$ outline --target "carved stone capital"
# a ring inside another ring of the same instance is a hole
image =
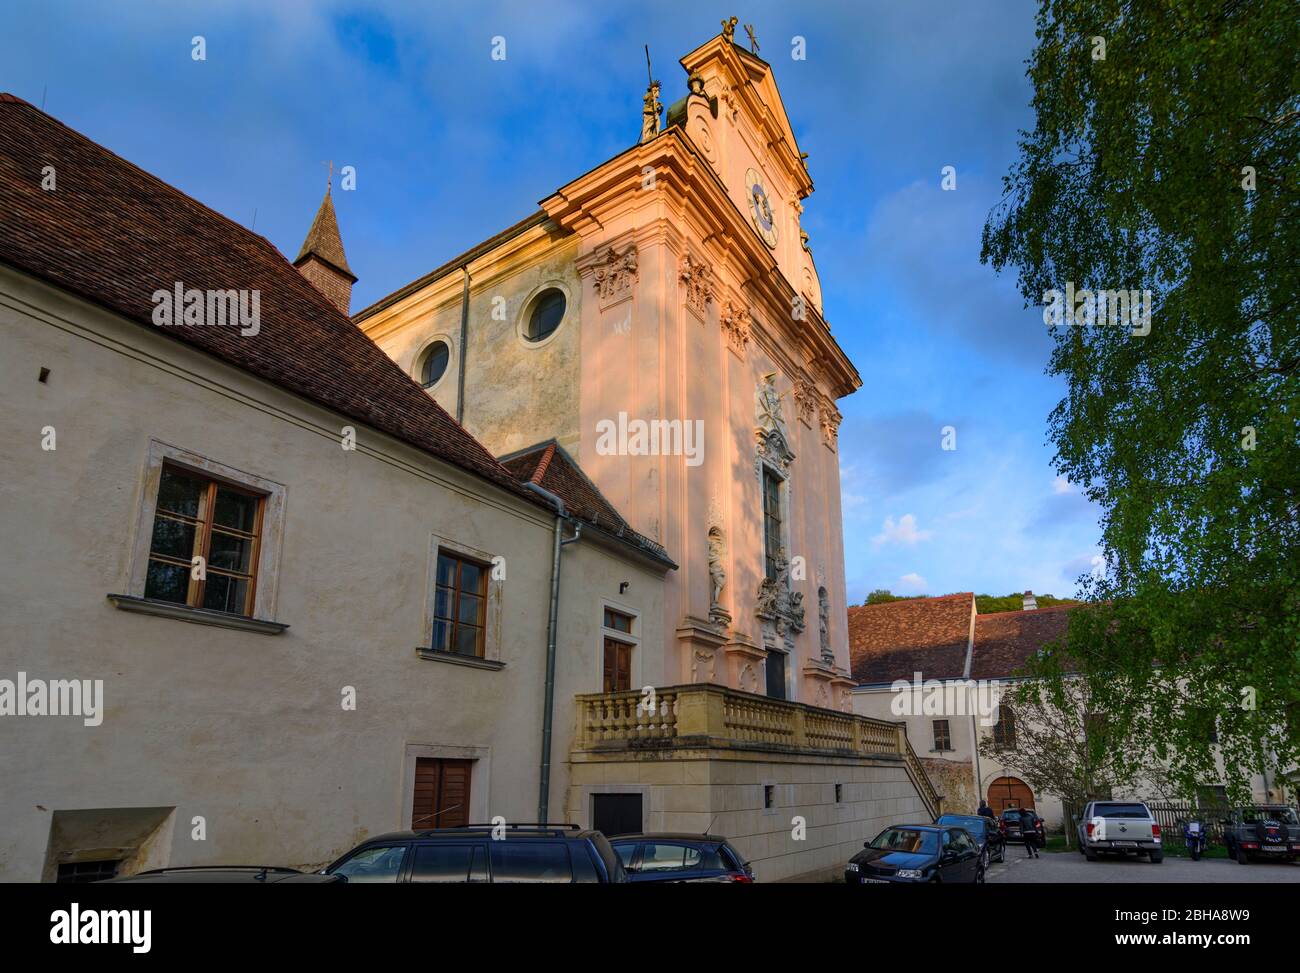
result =
[[[811,428],[815,420],[818,402],[817,401],[818,395],[816,387],[806,378],[801,377],[794,383],[793,397],[798,418],[806,426]]]
[[[833,450],[837,450],[838,430],[842,419],[842,415],[830,400],[825,398],[820,402],[819,415],[822,441],[824,445]]]
[[[598,297],[603,305],[630,295],[639,278],[637,247],[633,243],[620,253],[609,247],[599,254],[594,264],[593,275]]]
[[[749,312],[746,307],[736,305],[729,301],[723,307],[720,317],[720,326],[727,338],[733,351],[743,357],[751,336],[751,325]]]
[[[682,259],[679,266],[679,278],[684,286],[687,306],[702,318],[713,298],[713,274],[711,266],[687,254]]]

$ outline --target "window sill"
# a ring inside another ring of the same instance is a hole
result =
[[[271,635],[279,635],[288,628],[288,624],[234,615],[161,601],[120,594],[107,594],[107,598],[120,610],[163,617],[200,624]]]
[[[431,661],[443,662],[470,667],[495,671],[504,668],[506,663],[501,661],[468,656],[448,652],[433,650],[422,646],[416,648],[416,653],[419,658]]]

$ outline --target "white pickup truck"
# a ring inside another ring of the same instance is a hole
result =
[[[1138,801],[1093,801],[1085,805],[1077,826],[1079,850],[1090,861],[1095,861],[1100,853],[1147,855],[1152,863],[1160,863],[1163,859],[1163,847],[1160,827],[1145,804]]]

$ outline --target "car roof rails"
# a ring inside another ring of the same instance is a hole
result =
[[[569,833],[578,832],[583,830],[580,825],[569,823],[504,822],[494,823],[471,823],[443,828],[420,830],[420,834],[443,833],[453,833],[478,830],[485,831],[491,831],[503,827],[509,830],[542,833]]]

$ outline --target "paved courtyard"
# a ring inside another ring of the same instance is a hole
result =
[[[1205,859],[1194,862],[1189,859],[1168,857],[1156,866],[1145,860],[1106,858],[1091,863],[1076,851],[1045,853],[1036,859],[1026,859],[1022,845],[1008,845],[1006,863],[991,865],[986,881],[1000,883],[1145,883],[1300,883],[1300,863],[1260,862],[1243,866],[1226,859]]]

